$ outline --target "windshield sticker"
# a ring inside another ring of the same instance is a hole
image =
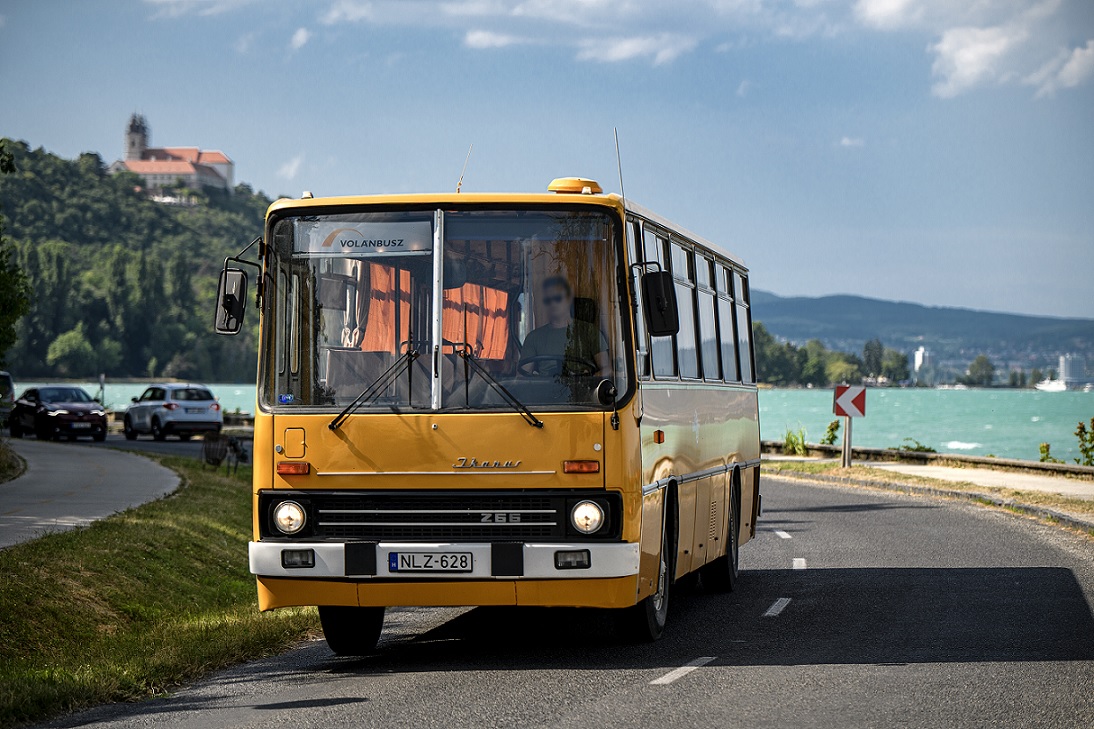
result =
[[[278,399],[279,403],[285,405],[293,403],[294,399],[294,394],[279,394]]]
[[[431,252],[433,243],[432,223],[427,220],[376,223],[364,222],[348,224],[344,221],[332,221],[296,220],[295,248],[297,252],[304,252],[316,255],[370,257],[392,255],[426,255]]]

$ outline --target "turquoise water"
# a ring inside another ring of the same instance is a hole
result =
[[[1073,392],[1048,393],[1031,390],[983,390],[869,389],[867,395],[867,417],[855,421],[853,429],[854,444],[866,447],[891,447],[901,445],[907,436],[943,452],[1038,460],[1040,442],[1051,443],[1053,456],[1069,461],[1079,456],[1074,430],[1080,419],[1087,423],[1094,415],[1094,393]],[[787,429],[805,428],[809,442],[819,442],[828,423],[836,418],[832,413],[832,390],[762,390],[759,395],[762,438],[782,441]],[[256,387],[252,384],[206,383],[227,411],[254,412]],[[144,391],[148,383],[112,383],[107,381],[104,400],[107,405],[119,409]],[[70,383],[83,387],[93,396],[97,394],[98,383]],[[17,382],[17,392],[43,383]]]
[[[1028,390],[977,390],[885,389],[872,388],[867,391],[866,418],[856,418],[853,424],[853,444],[865,447],[891,447],[901,445],[907,436],[942,452],[1039,460],[1039,443],[1050,442],[1053,456],[1069,462],[1080,455],[1074,431],[1079,420],[1089,423],[1094,414],[1094,394],[1075,391],[1051,393]],[[759,395],[762,438],[783,441],[787,429],[805,428],[809,442],[818,442],[832,419],[832,390],[763,390]]]

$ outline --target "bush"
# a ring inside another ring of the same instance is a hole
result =
[[[1087,466],[1094,466],[1094,418],[1091,418],[1089,429],[1083,421],[1079,421],[1075,434],[1077,436],[1079,448],[1082,458],[1074,460],[1077,464]]]
[[[820,442],[823,445],[834,445],[836,442],[840,427],[840,422],[838,419],[830,422],[827,427],[825,433]]]
[[[787,427],[784,440],[783,453],[787,455],[808,456],[808,449],[806,443],[806,432],[804,428],[800,426],[796,432]]]

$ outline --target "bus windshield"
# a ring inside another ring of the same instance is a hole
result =
[[[264,349],[263,401],[268,407],[335,410],[361,398],[357,411],[509,410],[504,392],[530,408],[542,410],[603,409],[595,394],[601,381],[610,380],[622,394],[628,389],[617,278],[617,226],[606,212],[570,209],[494,210],[365,212],[287,216],[274,221]]]

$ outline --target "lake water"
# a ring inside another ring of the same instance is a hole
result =
[[[1094,393],[1075,392],[1048,393],[1031,390],[950,390],[870,388],[867,392],[867,417],[854,420],[853,443],[865,447],[895,447],[909,437],[942,452],[1038,460],[1040,442],[1051,443],[1053,456],[1069,462],[1080,455],[1074,431],[1079,420],[1089,423],[1094,414]],[[805,428],[809,442],[818,442],[832,419],[832,390],[762,390],[759,395],[762,438],[769,440],[783,440],[788,429]],[[256,387],[252,384],[208,384],[227,411],[254,412]],[[108,406],[120,409],[146,389],[148,383],[114,383],[107,381],[104,400]],[[69,383],[82,387],[95,397],[98,383]],[[17,382],[17,392],[44,383]]]

